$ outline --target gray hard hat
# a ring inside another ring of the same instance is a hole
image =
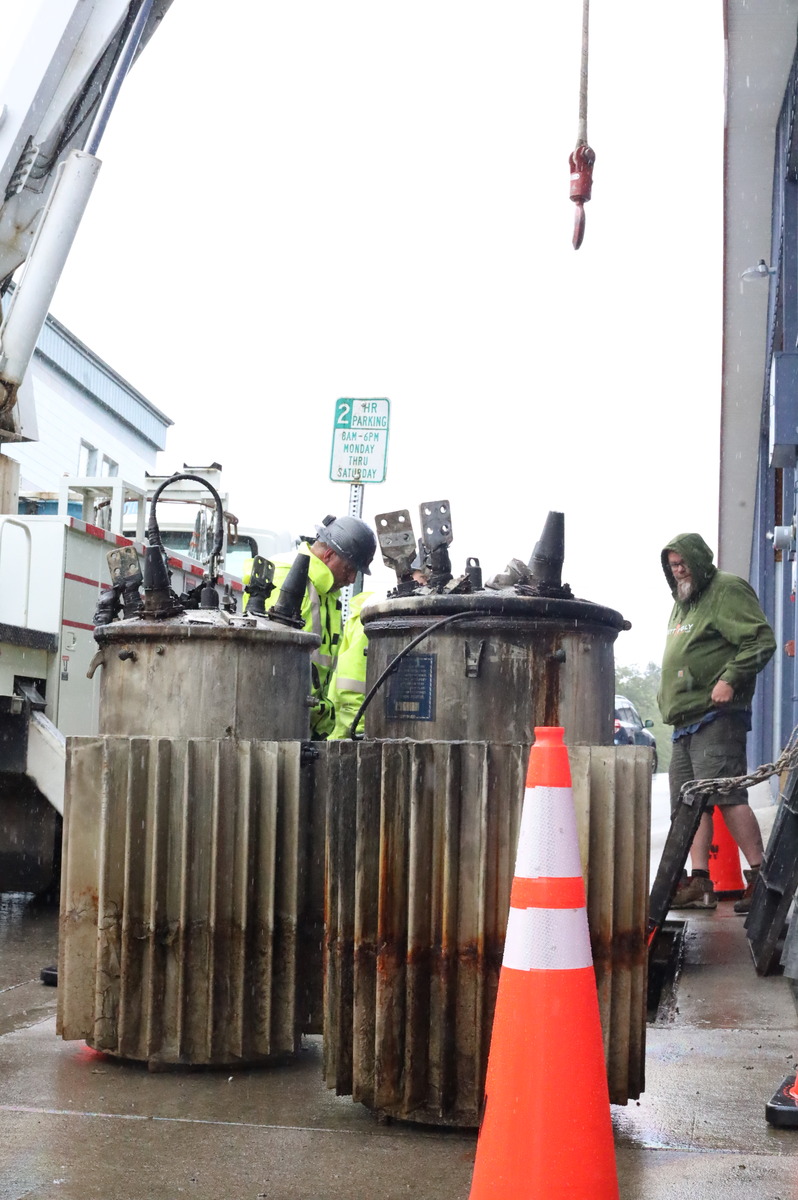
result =
[[[349,561],[360,571],[370,575],[370,564],[375,554],[377,542],[375,534],[367,524],[358,518],[350,516],[343,516],[325,520],[324,524],[316,528],[318,540],[331,548],[343,558]]]

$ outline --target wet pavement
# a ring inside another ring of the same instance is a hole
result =
[[[306,1039],[298,1059],[278,1067],[225,1071],[161,1072],[99,1055],[78,1042],[64,1043],[55,1034],[56,991],[39,982],[39,969],[56,960],[57,911],[27,896],[2,895],[0,905],[0,1200],[137,1200],[191,1196],[199,1200],[396,1200],[407,1196],[467,1200],[475,1145],[475,1133],[381,1123],[361,1106],[331,1093],[322,1081],[320,1038]],[[646,1091],[639,1102],[612,1109],[621,1198],[634,1200],[798,1200],[798,1131],[772,1129],[764,1119],[764,1106],[798,1057],[798,1022],[790,988],[780,976],[760,978],[755,975],[741,920],[727,901],[715,911],[671,914],[686,923],[684,964],[673,998],[647,1032]],[[573,1078],[562,1081],[563,1117],[592,1102],[579,1091],[579,1057],[575,1050]]]
[[[40,902],[30,895],[19,893],[0,893],[0,1037],[20,1028],[40,1022],[55,1013],[57,997],[56,989],[42,986],[39,974],[41,968],[55,963],[57,959],[57,910],[52,903]],[[2,1079],[2,1057],[0,1057],[0,1082]]]

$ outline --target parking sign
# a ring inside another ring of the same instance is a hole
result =
[[[336,401],[330,471],[331,481],[359,484],[383,482],[385,478],[389,427],[390,401],[384,398],[372,399],[341,398]]]

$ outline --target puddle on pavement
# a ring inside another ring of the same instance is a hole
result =
[[[50,899],[44,900],[31,893],[0,893],[0,992],[30,981],[39,981],[41,969],[57,962],[58,942],[58,903]]]

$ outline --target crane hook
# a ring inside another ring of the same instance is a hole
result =
[[[576,206],[573,241],[574,249],[579,249],[583,241],[585,229],[585,219],[584,204],[591,199],[592,185],[592,173],[595,160],[595,152],[586,142],[578,144],[569,158],[570,174],[570,198]]]
[[[579,249],[583,241],[585,229],[585,212],[582,200],[577,200],[576,205],[574,227],[572,242],[574,249]]]

